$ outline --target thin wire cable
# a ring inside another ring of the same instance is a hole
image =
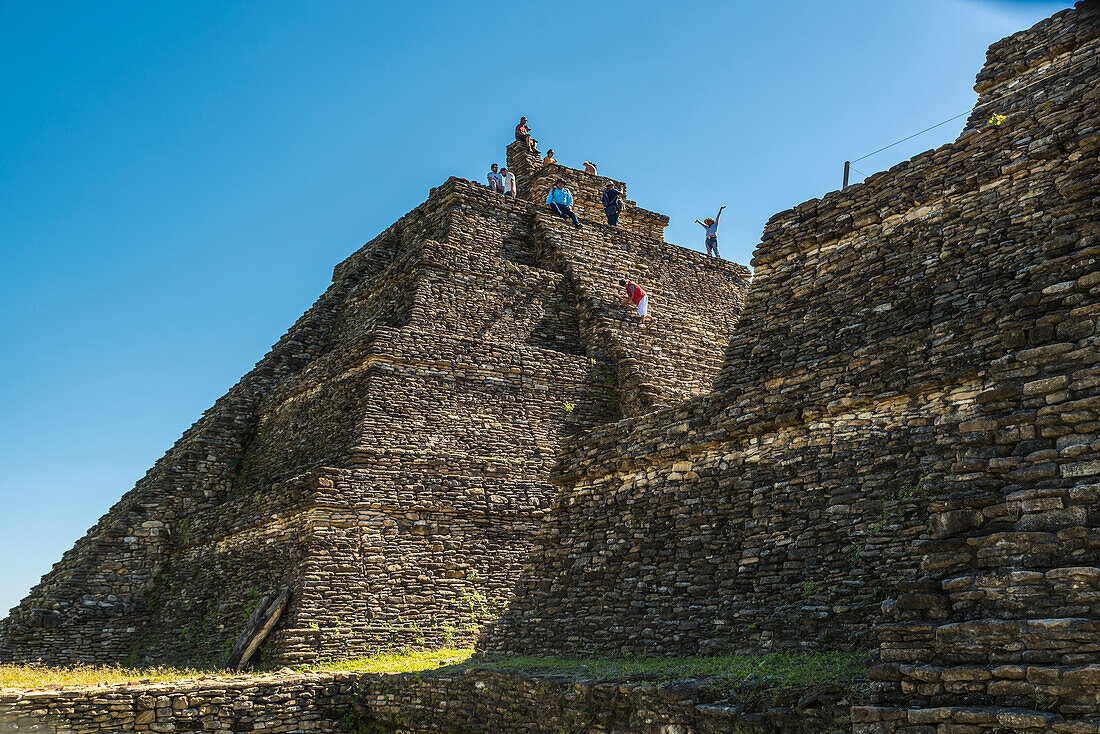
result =
[[[850,163],[857,162],[865,159],[899,144],[961,117],[970,114],[972,110],[968,110],[922,130],[876,150],[858,158],[853,159]]]
[[[920,135],[957,119],[962,116],[971,114],[982,108],[999,102],[1009,97],[1010,93],[1006,93],[1000,97],[977,105],[954,116],[876,150],[858,158],[852,159],[849,163],[858,162]],[[1020,92],[1046,79],[1044,75],[1017,89],[1011,90],[1011,95],[1015,96]],[[1096,58],[1099,54],[1093,54],[1059,70],[1064,73],[1086,61]]]

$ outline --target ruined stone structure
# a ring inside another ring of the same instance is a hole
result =
[[[852,187],[773,216],[753,257],[753,284],[715,392],[668,409],[600,427],[566,442],[554,479],[562,487],[520,583],[517,599],[480,641],[484,651],[534,654],[648,652],[679,654],[788,648],[857,649],[877,642],[880,664],[873,669],[879,706],[857,708],[858,732],[969,732],[1053,727],[1056,731],[1100,732],[1100,419],[1100,90],[1100,7],[1085,2],[991,47],[978,81],[979,103],[960,138]]]
[[[482,629],[483,652],[538,654],[758,652],[785,649],[873,649],[871,703],[850,710],[855,734],[965,734],[1020,731],[1100,734],[1100,21],[1100,3],[1082,2],[992,46],[976,86],[980,99],[959,139],[855,185],[773,216],[753,257],[754,280],[737,327],[746,270],[662,243],[664,217],[631,205],[616,230],[603,226],[596,198],[606,179],[559,167],[542,167],[519,146],[509,146],[509,164],[520,176],[520,202],[452,178],[419,207],[337,268],[333,286],[273,350],[77,545],[0,627],[0,659],[117,660],[125,652],[193,656],[230,641],[255,593],[289,582],[296,591],[290,618],[268,646],[275,660],[308,660],[399,642],[434,644],[462,636],[515,594],[501,617]],[[478,715],[500,732],[559,731],[572,703],[537,714],[542,688],[503,682],[497,702],[481,707],[465,682],[448,680],[410,694],[371,688],[364,704],[378,716],[409,713],[407,730],[478,731]],[[580,731],[804,731],[837,726],[836,718],[743,722],[684,705],[638,727],[633,717],[578,725]],[[615,297],[621,272],[651,287],[659,319],[652,328],[634,329]],[[573,187],[585,228],[578,233],[538,205],[559,174]],[[583,707],[650,706],[646,694],[622,689]],[[454,716],[431,705],[446,696]]]
[[[550,675],[521,675],[476,669],[458,672],[443,670],[422,674],[387,675],[356,673],[274,675],[241,679],[206,679],[160,684],[124,684],[104,688],[0,692],[0,733],[42,731],[82,734],[128,731],[142,732],[199,731],[223,733],[260,731],[272,734],[375,732],[410,734],[417,732],[558,734],[596,730],[604,734],[705,734],[834,731],[847,720],[849,705],[816,701],[806,707],[774,706],[756,710],[698,701],[698,686],[615,682],[574,682]]]
[[[527,199],[507,200],[476,184],[452,177],[422,204],[335,268],[332,286],[247,376],[198,421],[140,482],[54,568],[0,627],[0,661],[103,662],[156,660],[221,662],[259,597],[288,583],[293,589],[291,606],[263,651],[267,662],[292,663],[368,652],[376,647],[469,643],[482,621],[507,603],[529,544],[553,493],[548,474],[563,438],[623,415],[636,415],[712,390],[724,347],[743,302],[748,270],[662,241],[666,217],[631,206],[620,229],[611,229],[588,203],[606,179],[554,166],[574,187],[586,228],[579,234],[541,206],[549,176],[512,147],[509,152]],[[659,320],[641,329],[617,299],[624,274],[648,287]]]

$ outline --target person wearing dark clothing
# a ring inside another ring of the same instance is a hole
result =
[[[623,194],[615,186],[613,182],[608,182],[602,195],[601,201],[604,208],[607,219],[610,226],[617,226],[619,215],[623,208]]]

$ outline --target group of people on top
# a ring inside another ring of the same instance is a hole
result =
[[[494,192],[503,194],[505,197],[514,198],[516,195],[516,176],[505,167],[498,169],[498,164],[494,163],[488,175],[489,188]]]
[[[582,224],[573,209],[573,194],[565,185],[565,178],[559,176],[547,195],[545,203],[551,211],[566,220],[571,220],[576,229],[582,229]],[[625,205],[625,193],[612,181],[608,181],[601,195],[601,201],[609,226],[616,227]],[[648,294],[635,282],[622,278],[618,283],[624,290],[623,302],[636,306],[640,322],[649,321],[648,308]],[[505,167],[498,172],[498,164],[492,164],[489,176],[489,186],[493,190],[513,199],[516,195],[516,176]],[[726,205],[722,205],[714,218],[694,221],[705,229],[705,248],[708,256],[719,258],[717,231],[720,217]],[[521,117],[515,129],[515,138],[526,146],[529,152],[538,155],[537,142],[532,136],[526,117]],[[543,166],[557,164],[553,149],[548,149],[542,161]],[[597,175],[597,168],[590,160],[583,163],[586,174]]]
[[[566,220],[571,220],[577,229],[583,228],[573,208],[573,194],[565,185],[565,178],[559,177],[548,193],[545,203],[554,213]],[[616,227],[621,213],[625,206],[625,194],[610,180],[601,194],[601,202],[609,226]],[[724,204],[713,219],[695,220],[705,231],[705,245],[708,256],[720,258],[718,246],[717,231]],[[515,197],[515,175],[503,169],[497,174],[497,165],[493,163],[489,178],[490,188],[507,196]],[[537,140],[532,137],[527,118],[523,115],[515,128],[515,138],[526,146],[529,152],[538,155]],[[542,161],[543,166],[557,164],[553,149],[548,149]],[[590,160],[583,163],[586,174],[597,175],[597,168]]]

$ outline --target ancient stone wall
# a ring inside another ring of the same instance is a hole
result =
[[[1086,3],[1077,3],[1077,8],[1064,10],[1026,30],[1014,34],[991,45],[988,50],[986,63],[977,76],[975,88],[980,97],[967,123],[967,129],[987,123],[994,114],[1004,115],[1033,107],[1037,103],[1056,101],[1077,85],[1076,80],[1092,54],[1092,44],[1100,29],[1085,16],[1097,12]]]
[[[221,662],[260,597],[286,584],[292,588],[291,603],[260,659],[288,663],[358,654],[385,646],[456,644],[473,640],[482,621],[497,612],[510,597],[524,554],[554,491],[548,475],[561,440],[595,425],[709,390],[745,292],[746,269],[725,262],[705,266],[701,255],[589,221],[585,243],[526,200],[506,200],[471,182],[451,178],[424,202],[335,269],[333,287],[246,379],[215,407],[0,626],[0,660]],[[619,279],[613,261],[653,289],[664,319],[655,329],[639,329],[616,299],[612,282],[592,284],[591,277]],[[641,372],[635,360],[643,353],[661,367]]]
[[[514,172],[518,172],[517,189],[519,197],[543,207],[549,191],[559,178],[565,179],[565,185],[574,196],[574,209],[580,218],[594,222],[606,223],[606,215],[602,205],[602,195],[607,183],[613,183],[622,192],[625,206],[618,221],[618,230],[652,239],[663,240],[663,232],[669,221],[667,216],[638,207],[636,202],[626,199],[626,183],[603,176],[594,175],[557,164],[543,165],[539,157],[530,153],[525,146],[518,142],[508,146],[508,167]]]
[[[287,732],[361,732],[405,734],[420,732],[469,732],[473,734],[670,734],[715,734],[734,731],[749,734],[837,732],[847,721],[848,706],[842,702],[826,703],[813,700],[803,707],[716,705],[698,701],[699,681],[688,681],[664,686],[596,681],[574,683],[560,677],[512,674],[472,669],[466,672],[395,675],[340,673],[279,675],[248,679],[205,679],[175,683],[38,691],[0,691],[0,732],[58,731],[72,734],[129,731]]]
[[[639,651],[685,653],[798,646],[864,647],[880,602],[917,583],[933,561],[910,552],[916,541],[933,554],[941,510],[929,517],[928,502],[956,491],[1008,493],[1035,486],[1058,488],[1057,498],[1041,499],[1048,522],[1081,528],[1081,512],[1061,510],[1070,495],[1087,504],[1093,464],[1096,344],[1095,285],[1097,230],[1097,61],[1051,67],[1045,80],[1029,75],[1031,104],[1001,123],[967,130],[955,143],[926,152],[859,185],[773,216],[753,257],[754,279],[715,393],[666,410],[595,429],[566,443],[554,481],[562,486],[511,606],[480,642],[486,651],[535,653]],[[897,632],[885,627],[883,645],[916,654],[930,641],[928,622],[900,622]],[[1067,23],[1094,24],[1095,11],[1085,6],[1050,23],[1055,32],[1088,40],[1092,32],[1067,32]],[[995,523],[987,547],[959,539],[949,546],[985,557],[1004,539]],[[953,531],[966,536],[977,532],[966,523]]]

